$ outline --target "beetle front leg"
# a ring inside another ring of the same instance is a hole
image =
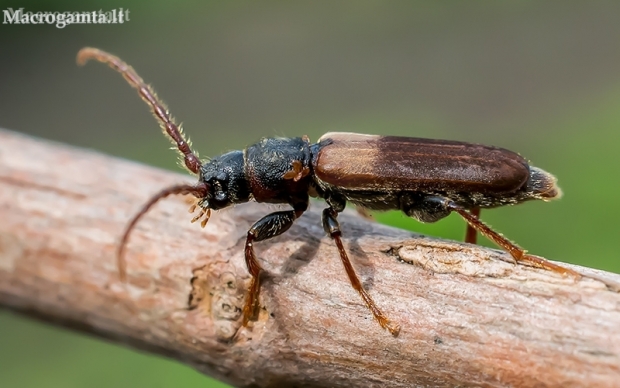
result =
[[[256,258],[253,247],[253,242],[265,240],[280,235],[289,229],[295,220],[305,211],[305,207],[297,210],[274,212],[258,220],[248,231],[245,246],[245,259],[248,270],[251,276],[251,282],[248,291],[247,299],[243,311],[243,325],[246,326],[251,318],[255,316],[259,306],[260,282],[260,273],[262,269]]]
[[[360,295],[369,309],[381,326],[389,331],[394,336],[398,336],[400,330],[400,326],[391,322],[377,306],[373,300],[363,287],[349,259],[341,239],[341,232],[337,217],[338,213],[334,208],[330,207],[323,211],[322,220],[324,229],[334,240],[338,248],[341,260],[344,266],[352,286]]]
[[[441,197],[427,197],[425,201],[455,212],[465,219],[468,224],[509,253],[513,257],[517,263],[526,264],[558,273],[562,275],[570,275],[577,279],[581,278],[580,274],[574,271],[551,262],[543,258],[533,255],[527,254],[525,250],[493,230],[478,218],[474,213],[470,212],[450,199]]]

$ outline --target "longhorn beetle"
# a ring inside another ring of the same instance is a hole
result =
[[[182,162],[190,172],[198,176],[198,182],[192,185],[182,184],[166,188],[151,198],[127,225],[117,252],[120,279],[125,282],[126,270],[124,251],[130,233],[140,218],[159,200],[172,194],[191,194],[199,200],[190,210],[201,209],[191,222],[200,220],[203,228],[208,221],[212,211],[253,200],[257,202],[289,204],[293,209],[270,213],[253,224],[247,234],[245,248],[245,259],[251,280],[243,311],[243,326],[254,317],[259,306],[260,276],[261,269],[253,249],[254,243],[283,234],[306,211],[310,196],[323,198],[329,206],[322,212],[322,222],[325,231],[336,243],[342,263],[351,283],[381,326],[397,336],[400,330],[399,325],[390,321],[363,287],[348,257],[342,241],[342,233],[336,216],[344,210],[347,201],[370,210],[399,210],[421,222],[435,222],[455,211],[467,221],[466,243],[475,243],[477,230],[508,252],[518,262],[580,278],[578,273],[530,254],[493,230],[479,219],[480,209],[518,204],[530,200],[552,200],[562,195],[553,175],[531,165],[520,155],[502,148],[454,141],[388,136],[378,136],[349,133],[326,133],[313,145],[306,136],[298,138],[265,138],[241,151],[232,151],[211,159],[200,160],[167,109],[154,92],[131,67],[117,57],[95,48],[84,48],[78,52],[77,61],[80,66],[92,59],[105,63],[121,74],[149,106],[162,128],[179,150]]]

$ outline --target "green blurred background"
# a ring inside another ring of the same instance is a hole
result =
[[[128,61],[153,85],[184,125],[202,156],[239,148],[264,136],[297,136],[306,134],[315,140],[328,130],[455,139],[497,145],[520,152],[541,167],[557,175],[566,197],[553,203],[534,203],[482,213],[485,220],[532,252],[553,259],[620,272],[619,204],[617,200],[620,154],[620,2],[525,1],[503,2],[370,1],[256,2],[198,1],[180,0],[175,2],[126,0],[101,3],[79,1],[2,3],[2,9],[25,7],[27,11],[89,11],[122,7],[130,10],[130,21],[122,25],[40,26],[0,24],[0,126],[172,169],[176,168],[176,158],[145,106],[119,75],[97,63],[78,69],[74,59],[79,48],[88,45],[111,51]],[[0,311],[0,387],[217,387],[224,386],[174,362],[129,350]],[[433,225],[421,225],[396,213],[377,217],[382,221],[428,234],[461,240],[465,224],[455,216]]]

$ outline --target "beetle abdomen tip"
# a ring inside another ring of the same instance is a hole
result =
[[[539,168],[530,165],[530,176],[527,185],[528,190],[535,198],[545,200],[559,199],[563,195],[562,191],[557,184],[557,178],[551,174]]]

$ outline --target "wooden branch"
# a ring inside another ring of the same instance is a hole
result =
[[[378,305],[403,329],[396,339],[380,328],[348,282],[333,242],[324,235],[319,218],[323,204],[316,203],[285,235],[255,246],[266,272],[260,297],[264,308],[250,329],[240,328],[240,312],[248,279],[243,257],[244,236],[251,223],[268,212],[267,205],[248,204],[215,214],[204,231],[189,222],[187,198],[174,198],[161,202],[138,226],[131,237],[127,253],[129,284],[120,284],[114,254],[124,226],[145,200],[166,185],[183,182],[189,178],[145,166],[0,130],[0,305],[176,359],[233,385],[259,387],[291,386],[304,387],[519,386],[605,387],[618,386],[620,379],[620,295],[594,279],[573,280],[542,270],[512,264],[507,254],[479,247],[425,237],[368,222],[349,212],[341,216],[346,246],[361,278]],[[608,284],[620,283],[619,275],[571,266],[583,273],[605,279]],[[197,301],[195,310],[187,309],[190,293]]]

